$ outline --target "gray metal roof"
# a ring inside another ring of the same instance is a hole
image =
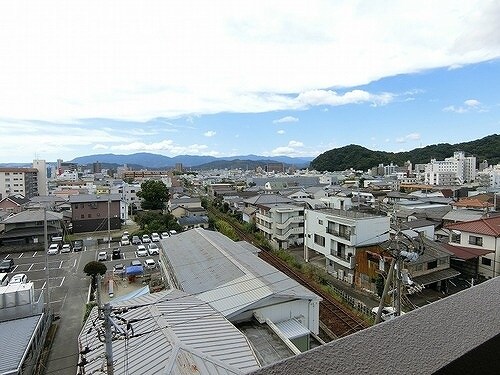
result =
[[[127,320],[141,319],[132,324],[134,336],[127,340],[117,339],[113,341],[113,354],[115,374],[194,374],[242,374],[259,368],[259,364],[253,351],[243,334],[220,314],[203,301],[177,290],[170,290],[142,296],[131,300],[113,303],[113,307],[138,307],[118,315]],[[93,350],[86,355],[85,373],[90,373],[101,367],[104,350],[94,327],[88,335],[88,331],[96,320],[97,309],[93,309],[80,334],[79,340],[82,347],[88,346]],[[97,320],[97,326],[101,325]]]
[[[100,195],[90,194],[79,194],[75,195],[71,195],[69,198],[69,202],[71,203],[75,203],[98,202],[107,202],[108,200],[113,201],[120,201],[122,198],[120,194],[104,194]]]
[[[17,373],[17,369],[21,364],[24,354],[33,335],[43,315],[36,315],[28,317],[0,322],[0,346],[1,350],[0,361],[0,374],[8,373]]]
[[[443,217],[443,220],[456,221],[460,221],[460,222],[477,220],[482,218],[485,212],[481,211],[477,211],[468,209],[453,209],[445,214]]]
[[[36,222],[44,221],[44,210],[27,210],[13,215],[3,220],[3,224],[23,223]],[[63,219],[63,215],[64,214],[50,211],[47,211],[47,221],[57,221]]]
[[[199,293],[198,297],[210,303],[228,318],[267,298],[276,297],[312,300],[318,300],[318,296],[256,256],[253,250],[248,250],[249,244],[243,246],[220,233],[196,228],[165,239],[162,246],[167,249],[165,253],[168,258],[180,287],[188,293]]]

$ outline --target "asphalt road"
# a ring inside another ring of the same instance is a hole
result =
[[[131,260],[136,259],[143,261],[148,258],[152,258],[158,261],[158,256],[150,256],[137,258],[135,253],[137,246],[131,246],[120,247],[122,251],[122,260],[111,260],[111,253],[113,248],[118,247],[118,243],[111,243],[110,247],[106,244],[97,246],[93,245],[87,245],[86,250],[78,253],[62,254],[50,256],[50,267],[51,304],[56,314],[61,318],[56,322],[58,327],[48,360],[45,374],[76,374],[79,357],[78,338],[83,322],[83,318],[89,290],[90,278],[84,274],[83,269],[87,263],[97,259],[98,251],[105,251],[109,254],[105,263],[109,272],[113,270],[113,264],[120,263],[128,266]],[[42,281],[37,281],[37,285],[41,285]],[[32,269],[33,272],[39,272]]]

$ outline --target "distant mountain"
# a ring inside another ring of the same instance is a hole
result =
[[[208,169],[207,166],[214,162],[221,162],[219,168],[239,168],[234,165],[242,165],[241,162],[246,161],[246,164],[259,161],[261,166],[270,162],[280,162],[289,165],[293,165],[299,168],[307,167],[313,158],[297,158],[282,156],[272,157],[268,157],[253,155],[218,158],[211,156],[203,156],[181,155],[172,157],[149,153],[136,153],[129,155],[103,154],[85,156],[74,158],[71,162],[83,165],[91,164],[97,162],[103,164],[129,165],[142,166],[146,168],[156,169],[161,168],[172,168],[178,163],[182,163],[183,167],[190,168],[199,167],[202,169]]]
[[[448,157],[451,157],[455,151],[463,151],[468,155],[472,155],[476,157],[478,163],[487,159],[489,164],[495,164],[500,163],[500,135],[495,134],[476,140],[452,145],[447,143],[441,144],[431,145],[406,152],[395,153],[380,151],[373,151],[358,145],[351,145],[327,151],[317,157],[311,162],[310,167],[320,171],[338,171],[353,168],[357,170],[365,170],[382,164],[387,165],[393,163],[401,166],[408,160],[415,164],[422,164],[429,163],[431,159],[443,160]]]

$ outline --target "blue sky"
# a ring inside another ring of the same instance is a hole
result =
[[[49,0],[41,4],[34,2],[3,2],[0,6],[0,50],[9,51],[0,60],[0,162],[28,162],[36,158],[70,160],[77,156],[104,153],[127,154],[138,152],[150,152],[171,156],[182,154],[224,156],[252,154],[314,157],[327,150],[349,144],[358,144],[374,150],[401,151],[441,142],[458,143],[500,132],[500,4],[494,1],[442,2],[397,1],[369,2],[335,1],[287,2],[287,8],[280,2],[270,1],[265,3],[222,1],[214,3],[153,1],[139,8],[135,2],[120,1],[119,5],[94,1],[63,3]]]

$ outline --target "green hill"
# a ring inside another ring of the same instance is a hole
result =
[[[476,140],[452,145],[447,143],[431,145],[405,152],[396,153],[380,151],[373,151],[358,145],[350,145],[330,150],[325,152],[314,159],[310,164],[311,168],[321,171],[338,171],[353,168],[357,170],[365,170],[382,164],[387,165],[393,163],[402,166],[408,159],[414,164],[420,164],[429,163],[431,159],[443,160],[448,157],[451,157],[455,151],[463,151],[468,155],[475,155],[478,163],[487,159],[489,164],[495,164],[500,163],[500,134],[495,134]]]

